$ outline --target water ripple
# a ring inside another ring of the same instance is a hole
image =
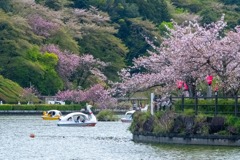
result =
[[[0,116],[0,159],[7,160],[43,160],[41,159],[53,160],[127,160],[131,159],[136,160],[211,160],[237,160],[240,156],[240,149],[236,147],[191,146],[181,145],[160,145],[140,143],[134,143],[132,140],[132,135],[128,130],[129,124],[124,124],[120,122],[100,122],[94,127],[59,127],[56,125],[56,121],[44,121],[38,116]],[[30,134],[35,134],[34,138],[30,138]]]

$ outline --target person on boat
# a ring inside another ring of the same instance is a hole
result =
[[[50,112],[49,111],[48,116],[52,117],[52,112]]]
[[[48,114],[47,113],[46,111],[43,111],[43,114],[44,116]]]
[[[80,116],[78,116],[76,120],[76,122],[79,122],[80,118]]]
[[[81,117],[80,115],[79,122],[84,123],[85,121],[85,119],[82,115]]]

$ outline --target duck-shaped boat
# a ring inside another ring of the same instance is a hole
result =
[[[43,117],[42,115],[43,120],[58,120],[62,115],[62,113],[58,110],[50,110],[46,112],[45,110],[43,113]]]
[[[87,113],[80,112],[76,112],[70,113],[63,117],[59,118],[59,120],[57,124],[59,126],[77,126],[81,127],[90,126],[95,126],[97,122],[97,120],[95,116],[92,112],[90,108],[92,107],[91,105],[87,105],[86,110]]]

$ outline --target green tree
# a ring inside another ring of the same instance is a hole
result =
[[[83,37],[79,42],[80,45],[81,43],[81,52],[84,53],[91,53],[94,57],[99,59],[102,61],[106,62],[110,62],[110,65],[106,68],[104,72],[107,77],[111,80],[115,80],[114,81],[118,80],[117,72],[122,68],[126,66],[125,65],[124,59],[128,50],[121,40],[117,38],[111,34],[104,32],[96,32],[92,31],[91,33]]]
[[[0,0],[0,9],[5,10],[3,11],[8,12],[12,11],[13,8],[12,3],[14,1],[10,0]]]
[[[119,30],[118,36],[124,41],[126,45],[129,49],[129,51],[126,57],[126,61],[127,65],[131,65],[133,59],[143,55],[145,55],[147,54],[146,50],[150,48],[145,39],[145,36],[155,40],[155,39],[159,39],[160,41],[160,36],[158,30],[155,25],[151,22],[146,20],[147,21],[144,21],[139,18],[135,18],[131,19],[125,19],[121,24],[121,26]]]
[[[170,20],[170,16],[167,9],[167,5],[165,1],[163,0],[147,0],[149,1],[143,0],[126,0],[127,3],[134,3],[138,5],[139,9],[140,16],[144,18],[154,22],[155,23],[161,23],[163,21],[168,21]]]

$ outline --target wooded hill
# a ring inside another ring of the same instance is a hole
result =
[[[5,78],[1,81],[11,80],[19,85],[16,90],[20,87],[28,87],[32,85],[43,95],[53,95],[60,90],[71,89],[79,87],[85,89],[95,83],[101,83],[108,87],[108,81],[103,81],[93,74],[82,70],[77,71],[74,75],[67,80],[62,77],[60,71],[57,69],[58,65],[59,57],[54,54],[43,51],[44,47],[50,45],[58,46],[61,51],[70,54],[75,54],[81,56],[87,54],[91,54],[95,58],[108,64],[105,68],[101,69],[108,79],[115,82],[119,80],[117,72],[121,69],[132,64],[132,60],[137,57],[147,54],[146,50],[151,49],[145,40],[145,36],[157,43],[161,43],[161,39],[164,35],[165,28],[165,24],[171,26],[170,20],[172,19],[178,23],[182,23],[186,20],[199,20],[201,24],[210,23],[219,19],[224,13],[228,24],[228,29],[234,28],[238,24],[240,24],[240,0],[146,0],[61,0],[0,0],[0,74]],[[4,82],[0,88],[0,99],[8,101],[3,95],[8,92],[12,96],[16,94],[9,92],[5,89],[9,84]],[[83,76],[83,74],[87,75],[85,81],[77,82],[77,76]]]

